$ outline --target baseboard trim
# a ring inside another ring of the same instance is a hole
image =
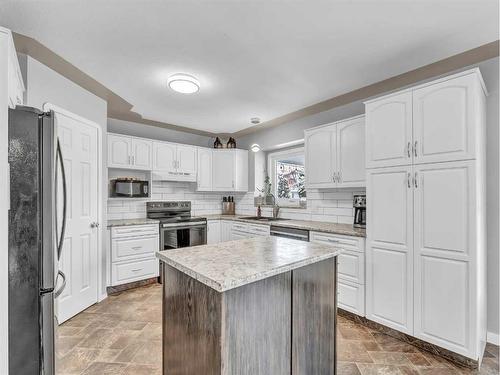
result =
[[[498,345],[496,346],[500,345],[500,335],[491,332],[487,332],[487,342],[491,344]]]
[[[108,295],[112,295],[118,293],[131,289],[136,288],[147,285],[154,284],[158,282],[158,277],[152,277],[154,278],[150,278],[143,280],[133,282],[119,285],[115,286],[108,286],[107,289],[107,293]]]

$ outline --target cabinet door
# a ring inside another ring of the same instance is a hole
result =
[[[333,174],[336,168],[336,124],[329,127],[322,128],[305,133],[305,161],[307,173],[306,174],[306,183],[308,187],[335,187],[335,183]]]
[[[212,191],[212,150],[207,148],[198,148],[198,160],[197,183],[197,190],[202,191]]]
[[[152,142],[144,139],[132,138],[132,155],[133,159],[132,160],[134,168],[138,169],[151,170],[152,165],[151,161],[152,157]]]
[[[230,191],[234,190],[235,178],[235,152],[228,150],[213,150],[212,163],[213,170],[212,179],[212,186],[214,191]]]
[[[222,220],[221,223],[221,242],[230,241],[231,239],[232,225],[232,221]]]
[[[479,105],[475,105],[479,85],[475,75],[467,75],[421,88],[414,91],[413,96],[413,131],[415,146],[415,163],[424,163],[471,159],[474,158],[475,152],[474,133],[479,125],[478,117],[480,113]]]
[[[339,181],[336,187],[362,187],[366,186],[365,151],[365,121],[363,117],[336,124],[337,126],[337,145],[336,149],[337,155],[337,169]]]
[[[415,262],[415,307],[415,336],[463,355],[472,356],[475,321],[471,315],[471,307],[476,305],[474,291],[477,285],[473,273],[474,266],[472,261],[477,259],[476,238],[475,173],[474,160],[415,166],[415,230],[414,234]]]
[[[132,143],[130,137],[112,134],[108,134],[108,167],[123,168],[129,168],[131,165]]]
[[[216,244],[220,242],[221,238],[221,228],[220,221],[218,220],[209,220],[207,223],[207,244]]]
[[[246,192],[248,191],[248,151],[244,150],[232,150],[235,154],[235,191],[239,191]]]
[[[380,99],[366,104],[366,168],[385,167],[401,165],[410,165],[412,161],[411,145],[412,145],[412,92],[405,92],[403,93]]]
[[[197,148],[193,146],[177,145],[177,172],[181,173],[188,174],[196,175],[197,167]]]
[[[409,334],[413,333],[413,192],[411,167],[399,166],[401,167],[385,168],[369,170],[367,174],[367,230],[366,263],[366,306],[367,318]]]
[[[174,144],[163,142],[153,142],[153,170],[172,172],[176,172],[176,145]]]

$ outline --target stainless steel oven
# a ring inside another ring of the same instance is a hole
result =
[[[181,223],[165,223],[160,225],[160,250],[166,250],[179,248],[206,244],[206,237],[207,225],[205,220]]]

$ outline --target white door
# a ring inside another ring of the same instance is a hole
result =
[[[413,201],[412,166],[400,166],[396,167],[369,170],[367,174],[367,220],[366,275],[366,308],[367,318],[395,329],[409,334],[413,333]]]
[[[207,148],[198,148],[198,160],[197,183],[197,190],[204,191],[212,191],[212,150]]]
[[[207,244],[216,244],[220,242],[221,233],[221,229],[220,220],[209,220],[207,223]]]
[[[235,155],[233,151],[227,150],[214,150],[212,157],[212,166],[213,168],[212,181],[213,191],[230,191],[234,190],[235,168]]]
[[[415,166],[415,217],[414,246],[415,258],[415,336],[422,339],[461,354],[469,356],[473,355],[471,338],[475,337],[475,320],[471,315],[476,281],[473,273],[474,267],[471,263],[476,257],[476,232],[474,223],[476,215],[475,200],[475,172],[474,161],[459,161]]]
[[[176,146],[177,145],[163,142],[153,142],[153,170],[172,172],[176,172]]]
[[[152,161],[151,163],[152,155],[152,142],[147,140],[142,139],[132,138],[132,160],[134,168],[138,169],[151,170]]]
[[[336,169],[336,125],[311,131],[305,133],[305,160],[307,172],[306,175],[306,184],[310,187],[334,187],[335,183],[333,174]]]
[[[177,145],[177,154],[176,158],[177,162],[177,171],[181,173],[190,174],[195,175],[197,168],[197,148],[192,146]]]
[[[355,119],[337,124],[337,169],[339,180],[337,187],[364,187],[366,184],[365,153],[365,122],[364,117]]]
[[[120,135],[108,134],[107,140],[108,142],[108,167],[121,168],[129,168],[131,165],[132,143],[130,137],[122,136]]]
[[[98,129],[96,125],[75,115],[56,112],[55,117],[58,136],[61,144],[67,183],[67,223],[62,252],[59,266],[66,276],[66,287],[58,299],[58,313],[59,323],[63,322],[97,302],[99,229],[90,225],[94,222],[98,222],[99,206],[98,187],[101,183],[98,170],[98,156],[99,152],[98,143]],[[63,207],[60,200],[57,207]],[[63,194],[59,193],[59,199]]]
[[[414,91],[413,96],[413,132],[415,152],[414,159],[416,163],[425,163],[472,159],[475,153],[475,127],[479,125],[478,117],[481,110],[478,104],[475,90],[481,90],[476,75],[467,75],[421,88]]]
[[[366,168],[385,167],[400,165],[410,165],[412,161],[412,92],[408,91],[403,93],[380,99],[366,104],[365,108],[366,114]]]

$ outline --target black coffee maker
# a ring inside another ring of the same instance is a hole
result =
[[[353,203],[354,211],[354,227],[361,228],[366,228],[366,195],[354,195]]]

